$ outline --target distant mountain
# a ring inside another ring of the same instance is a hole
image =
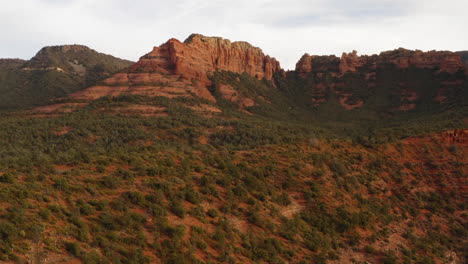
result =
[[[15,69],[19,67],[25,63],[26,62],[25,60],[17,59],[0,59],[0,70],[4,70]]]
[[[63,97],[71,93],[92,85],[109,76],[131,65],[132,62],[97,52],[85,46],[77,45],[66,45],[62,46],[43,47],[31,60],[27,61],[16,59],[0,59],[0,109],[4,109],[35,106],[44,104],[57,97]]]

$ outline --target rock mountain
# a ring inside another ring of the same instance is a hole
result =
[[[272,80],[274,75],[282,70],[277,60],[266,55],[259,49],[245,42],[233,42],[217,37],[207,37],[197,34],[192,34],[183,43],[176,39],[171,39],[161,46],[155,48],[149,53],[140,58],[138,62],[130,67],[126,72],[121,72],[106,80],[101,84],[76,93],[72,96],[85,99],[95,99],[102,96],[125,93],[172,97],[177,96],[189,96],[193,95],[214,101],[214,97],[208,92],[208,87],[212,84],[209,77],[216,71],[228,71],[238,73],[245,73],[258,79]]]
[[[231,101],[243,108],[259,105],[258,101],[269,102],[268,95],[253,97],[240,91],[231,83],[224,81],[213,83],[213,76],[220,72],[229,72],[241,74],[269,82],[272,90],[279,91],[295,107],[303,107],[313,111],[334,104],[345,110],[364,108],[377,112],[402,112],[421,109],[432,109],[462,104],[467,95],[467,77],[466,52],[432,51],[427,52],[407,50],[402,48],[369,56],[358,56],[357,52],[345,53],[340,58],[333,55],[327,56],[303,55],[298,62],[294,71],[284,71],[276,59],[264,54],[262,50],[245,42],[234,42],[218,37],[208,37],[193,33],[183,42],[173,38],[157,47],[134,63],[98,53],[84,46],[75,45],[46,47],[29,61],[13,60],[1,60],[0,65],[1,74],[0,89],[4,95],[0,104],[2,108],[43,104],[51,99],[68,95],[75,100],[89,101],[105,96],[115,96],[123,94],[153,96],[202,98],[215,103],[219,99]]]
[[[341,108],[349,110],[366,106],[379,111],[407,111],[432,104],[435,107],[460,103],[460,95],[466,95],[466,67],[459,54],[447,51],[433,51],[427,52],[399,49],[370,56],[358,56],[356,51],[344,53],[341,58],[334,56],[313,56],[306,54],[299,60],[294,71],[284,72],[277,60],[265,54],[259,49],[245,42],[233,42],[217,37],[207,37],[197,34],[192,34],[183,42],[173,39],[154,49],[125,71],[118,73],[99,84],[73,94],[74,98],[92,100],[104,96],[115,96],[121,94],[135,94],[170,97],[189,96],[200,97],[214,102],[216,100],[211,90],[213,73],[223,71],[244,74],[262,80],[271,81],[273,86],[290,95],[292,90],[298,101],[307,107],[317,107],[329,101],[334,97]],[[256,98],[240,99],[239,91],[235,91],[231,84],[226,83],[217,86],[222,98],[234,101],[244,106],[253,106]]]

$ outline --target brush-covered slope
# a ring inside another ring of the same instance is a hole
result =
[[[467,130],[430,134],[366,146],[317,123],[294,123],[235,111],[227,105],[219,115],[206,117],[188,107],[197,105],[197,101],[180,98],[127,96],[95,100],[75,112],[49,118],[33,118],[12,114],[0,118],[0,240],[0,261],[8,263],[23,262],[54,263],[357,263],[463,263],[466,238],[466,215],[464,178],[467,172]],[[128,115],[115,110],[136,104],[164,108],[159,115]],[[412,134],[425,133],[425,128],[399,125],[399,129],[408,129]]]
[[[0,109],[24,108],[48,103],[52,99],[66,96],[71,93],[92,85],[116,72],[130,66],[132,62],[116,58],[112,56],[99,53],[87,47],[79,45],[66,45],[58,46],[46,47],[40,50],[31,60],[27,61],[4,59],[0,60]]]

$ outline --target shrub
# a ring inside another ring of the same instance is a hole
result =
[[[288,194],[286,193],[282,193],[274,198],[273,201],[278,204],[284,206],[290,205],[291,203],[291,201]]]
[[[207,212],[207,214],[208,216],[213,218],[218,216],[218,211],[216,209],[210,208]]]
[[[39,216],[43,219],[45,220],[49,220],[49,219],[51,215],[51,211],[49,209],[45,208],[41,208],[39,212]]]
[[[105,187],[112,189],[116,189],[120,186],[121,182],[121,181],[119,178],[108,175],[102,177],[100,181],[101,184]]]
[[[5,183],[13,183],[14,179],[13,175],[9,173],[5,173],[2,175],[0,175],[0,182]]]
[[[178,200],[174,200],[170,205],[170,208],[171,212],[175,214],[177,216],[183,218],[186,216],[186,210],[182,203]]]
[[[65,244],[65,246],[66,250],[72,255],[77,257],[81,255],[81,249],[79,245],[75,242],[69,242]]]
[[[102,173],[106,172],[106,167],[101,165],[97,165],[99,166],[96,166],[96,170],[98,173]]]
[[[84,205],[80,206],[80,213],[84,215],[91,215],[95,213],[96,211],[96,209],[92,206],[89,204],[82,204]]]
[[[146,202],[145,196],[140,192],[126,192],[122,194],[122,197],[127,200],[136,205],[143,206],[141,207],[145,206]]]
[[[201,198],[199,194],[192,189],[194,188],[187,188],[185,191],[185,200],[193,204],[199,204],[201,202]]]
[[[329,164],[329,168],[338,176],[344,176],[347,174],[347,170],[345,166],[340,160],[335,159]]]
[[[382,259],[382,263],[385,264],[396,264],[398,260],[394,253],[390,252],[387,252]]]
[[[86,254],[83,258],[83,262],[86,264],[98,264],[102,263],[101,260],[100,256],[97,251],[93,251],[86,253]]]
[[[5,243],[9,244],[13,242],[16,238],[18,234],[18,232],[16,226],[8,222],[4,221],[0,221],[0,243]]]

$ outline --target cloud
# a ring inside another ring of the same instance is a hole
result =
[[[99,51],[125,58],[135,60],[149,51],[153,46],[158,45],[173,37],[183,40],[191,33],[195,32],[211,36],[221,36],[233,40],[244,40],[262,48],[266,53],[278,58],[284,68],[292,68],[303,53],[318,54],[334,54],[339,55],[344,51],[358,50],[362,54],[370,54],[400,47],[427,50],[433,49],[452,50],[468,49],[468,37],[466,33],[468,2],[463,0],[352,0],[249,0],[227,1],[174,0],[170,1],[147,0],[17,0],[3,2],[0,11],[0,21],[2,36],[0,44],[0,57],[11,57],[30,58],[43,46],[75,43],[87,45]]]
[[[395,0],[391,1],[370,1],[366,0],[354,1],[343,1],[334,0],[330,1],[313,1],[306,4],[302,1],[294,1],[288,4],[287,10],[278,5],[271,8],[262,16],[268,18],[269,25],[273,27],[302,27],[322,25],[329,26],[340,24],[344,25],[349,23],[358,24],[373,22],[380,20],[390,19],[403,16],[409,13],[413,9],[413,5],[400,1]],[[274,9],[281,11],[275,14]],[[260,22],[259,18],[256,22]]]

